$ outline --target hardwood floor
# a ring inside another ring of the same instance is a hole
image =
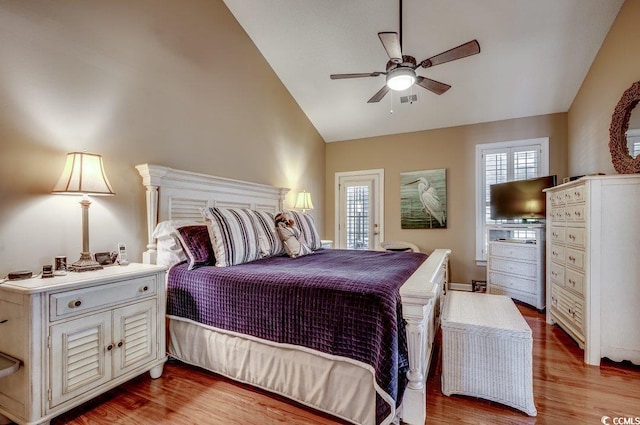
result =
[[[585,365],[582,360],[583,353],[561,329],[546,324],[543,315],[528,307],[518,306],[534,332],[534,397],[539,416],[531,417],[514,409],[481,399],[459,396],[445,397],[440,390],[440,353],[436,350],[428,380],[427,424],[600,424],[602,416],[640,418],[640,367],[604,361],[600,368]],[[169,362],[162,377],[155,381],[145,374],[92,401],[53,420],[51,425],[70,424],[248,424],[309,424],[326,425],[344,423],[281,397],[230,381],[217,375],[175,362]]]

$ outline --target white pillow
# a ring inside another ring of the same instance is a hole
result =
[[[158,223],[152,235],[157,241],[157,255],[156,264],[165,266],[169,268],[176,264],[186,261],[187,257],[178,238],[177,228],[187,225],[202,224],[189,220],[169,220]]]

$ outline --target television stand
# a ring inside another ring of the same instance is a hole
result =
[[[545,309],[545,223],[523,223],[521,224],[503,224],[487,226],[488,243],[487,262],[487,293],[492,294],[505,295],[530,305],[541,311]]]

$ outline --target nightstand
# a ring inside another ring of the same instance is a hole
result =
[[[6,282],[0,286],[0,352],[20,361],[20,368],[14,373],[0,379],[0,423],[4,416],[18,423],[47,423],[54,417],[147,371],[155,378],[160,377],[166,357],[165,342],[165,267],[145,264],[131,264],[127,266],[109,266],[101,270],[71,273],[46,279],[38,278]]]

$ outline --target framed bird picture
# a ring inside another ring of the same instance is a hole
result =
[[[446,169],[436,169],[423,171],[405,172],[400,174],[401,214],[401,229],[426,229],[447,228],[447,198]]]

